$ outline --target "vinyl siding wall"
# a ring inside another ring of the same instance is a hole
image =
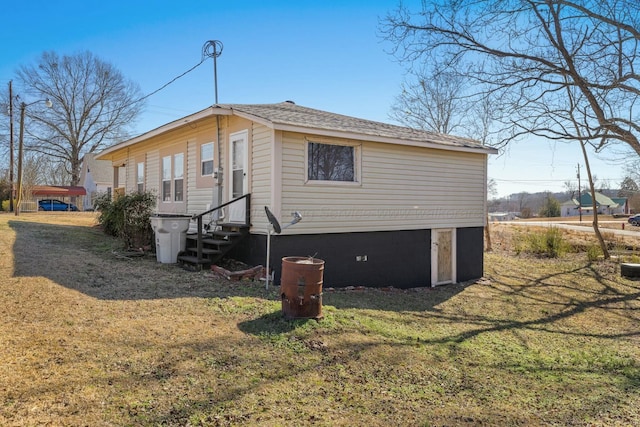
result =
[[[360,184],[329,183],[305,183],[305,135],[285,132],[282,139],[282,213],[298,210],[303,214],[303,221],[285,232],[289,234],[323,233],[473,227],[483,227],[485,223],[486,165],[486,155],[370,142],[342,141],[335,139],[307,137],[309,141],[358,144],[360,157]]]
[[[268,225],[263,206],[269,206],[283,224],[287,223],[292,212],[299,211],[303,214],[303,221],[282,234],[299,234],[407,230],[442,228],[483,227],[485,223],[487,155],[324,137],[320,138],[293,132],[275,131],[261,124],[237,117],[226,117],[220,119],[224,178],[224,201],[229,198],[230,169],[226,146],[229,134],[246,129],[249,131],[248,153],[248,169],[249,189],[252,195],[252,232],[265,235]],[[183,144],[186,148],[186,212],[175,212],[192,214],[205,211],[213,201],[214,187],[198,187],[196,177],[199,172],[198,152],[200,144],[217,140],[215,116],[189,124],[112,154],[113,165],[127,164],[120,171],[126,178],[119,183],[130,192],[136,190],[136,157],[145,156],[145,188],[160,194],[161,154],[174,145]],[[329,143],[346,143],[356,145],[360,183],[305,183],[306,140]],[[214,164],[218,165],[218,146],[214,150]],[[173,213],[165,207],[160,212]]]
[[[160,157],[159,152],[157,149],[146,153],[145,176],[145,190],[155,192],[156,194],[160,194],[160,179],[161,175],[160,166]]]
[[[251,132],[253,137],[250,142],[250,150],[249,163],[251,166],[251,179],[249,187],[251,194],[251,221],[254,230],[266,230],[268,226],[268,222],[265,213],[264,206],[268,206],[273,209],[271,189],[272,158],[274,134],[273,130],[263,125],[253,123]]]
[[[212,180],[210,185],[199,186],[197,180],[197,175],[200,174],[201,166],[199,158],[199,151],[202,144],[214,142],[214,168],[218,168],[218,140],[216,119],[214,117],[206,120],[197,128],[195,133],[190,132],[187,136],[188,145],[187,152],[187,213],[191,214],[195,214],[203,212],[213,207],[214,194],[215,188]],[[220,120],[221,129],[220,133],[221,143],[221,155],[224,162],[225,157],[224,140],[224,120]],[[206,221],[211,218],[205,218]]]
[[[203,143],[214,141],[217,143],[216,126],[215,118],[208,118],[172,131],[114,153],[112,161],[114,165],[126,165],[120,169],[120,186],[125,187],[127,193],[137,191],[136,158],[145,157],[145,189],[156,193],[159,198],[161,173],[161,153],[180,145],[186,148],[185,184],[186,213],[185,208],[172,209],[170,204],[161,205],[159,199],[156,210],[163,213],[184,213],[193,214],[206,210],[207,205],[212,203],[213,197],[213,187],[198,187],[196,183],[196,175],[200,169],[200,164],[197,159],[199,147]],[[217,168],[217,145],[214,149],[214,163]],[[224,160],[225,152],[223,144],[222,156]],[[224,119],[220,122],[224,126]]]

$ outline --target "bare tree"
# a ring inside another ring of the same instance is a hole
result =
[[[618,197],[625,197],[629,198],[639,193],[640,188],[635,180],[628,176],[627,175],[619,185]]]
[[[37,159],[38,168],[39,170],[38,179],[42,184],[59,186],[61,185],[65,185],[71,181],[71,178],[64,162],[55,159],[38,153],[33,153]]]
[[[619,186],[618,197],[622,197],[627,198],[629,207],[634,212],[640,212],[640,188],[635,180],[631,176],[626,176]]]
[[[516,195],[517,206],[518,212],[522,213],[524,211],[528,208],[530,209],[528,205],[530,194],[526,192],[521,192]]]
[[[636,182],[640,182],[640,158],[635,158],[633,159],[629,159],[625,163],[624,170],[625,176],[631,179]]]
[[[445,71],[441,71],[432,69],[431,73],[425,71],[412,74],[410,79],[403,84],[401,94],[397,96],[395,102],[392,107],[390,116],[401,123],[413,128],[445,134],[459,133],[463,123],[467,106],[462,98],[464,89],[464,79],[457,74]]]
[[[496,180],[493,178],[489,178],[487,182],[487,192],[488,198],[493,199],[494,199],[498,196],[497,184]]]
[[[573,132],[578,136],[587,174],[592,202],[593,221],[592,222],[593,229],[602,250],[604,259],[610,259],[607,245],[599,229],[596,195],[596,187],[597,177],[591,171],[590,162],[586,146],[590,138],[583,137],[588,136],[593,132],[592,128],[581,120],[581,112],[584,111],[585,105],[589,103],[585,98],[581,90],[575,87],[567,86],[565,89],[567,102],[566,106],[566,110],[559,110],[559,114],[570,119],[573,126]],[[605,145],[606,136],[602,136],[603,140],[601,145]],[[581,197],[579,197],[580,203],[580,208],[582,208],[581,203]]]
[[[640,123],[637,104],[640,96],[640,75],[636,71],[640,65],[640,2],[632,0],[489,0],[481,2],[474,0],[433,0],[422,4],[422,10],[412,12],[401,6],[383,22],[383,30],[387,38],[395,44],[394,53],[403,60],[419,63],[443,64],[447,73],[457,73],[467,80],[468,96],[490,96],[501,101],[494,114],[501,124],[500,145],[530,134],[563,141],[579,141],[599,149],[612,142],[623,142],[640,155]],[[576,109],[569,109],[566,90],[575,90],[582,96]],[[574,119],[580,124],[581,133],[575,132]]]
[[[568,180],[563,183],[563,185],[567,194],[567,197],[572,198],[579,197],[580,195],[578,191],[577,183],[572,180]]]
[[[35,66],[21,66],[18,72],[18,82],[25,94],[25,100],[50,99],[53,104],[53,108],[44,108],[42,103],[35,103],[26,108],[26,116],[29,122],[25,128],[29,139],[24,141],[28,149],[45,155],[63,164],[70,177],[70,185],[79,184],[80,162],[84,154],[94,152],[118,140],[132,124],[142,108],[141,92],[138,86],[124,77],[114,66],[97,58],[93,54],[86,52],[70,56],[60,56],[53,52],[44,52]]]

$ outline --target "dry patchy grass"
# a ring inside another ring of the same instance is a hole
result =
[[[639,425],[640,417],[639,283],[620,278],[615,263],[587,263],[583,253],[552,261],[518,256],[500,251],[486,255],[486,277],[476,283],[410,291],[384,292],[376,290],[325,293],[323,321],[284,321],[280,314],[277,288],[266,291],[261,283],[223,281],[206,272],[191,273],[156,263],[153,258],[124,259],[113,254],[118,244],[93,227],[93,217],[85,214],[40,215],[0,216],[0,317],[0,425],[165,425],[169,426],[224,425],[370,425]]]

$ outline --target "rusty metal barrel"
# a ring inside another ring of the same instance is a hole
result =
[[[283,316],[288,319],[303,319],[307,318],[322,319],[322,292],[324,265],[325,261],[311,257],[283,257],[282,262],[281,287],[282,307]]]

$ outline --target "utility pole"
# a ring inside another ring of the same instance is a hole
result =
[[[579,208],[578,206],[579,212],[580,222],[582,222],[582,213],[581,194],[581,184],[580,177],[581,179],[580,172],[580,165],[578,162],[577,166],[577,170],[578,188],[578,196]]]
[[[9,81],[9,107],[10,129],[10,138],[9,142],[10,158],[9,174],[10,186],[9,209],[10,213],[14,211],[14,200],[15,196],[14,177],[14,144],[13,117],[13,102],[12,81]]]
[[[19,216],[22,199],[22,174],[23,152],[24,129],[25,111],[27,105],[23,102],[21,102],[20,107],[20,117],[18,157],[18,174],[17,178],[18,182],[17,189],[17,196],[15,210],[15,216]]]

